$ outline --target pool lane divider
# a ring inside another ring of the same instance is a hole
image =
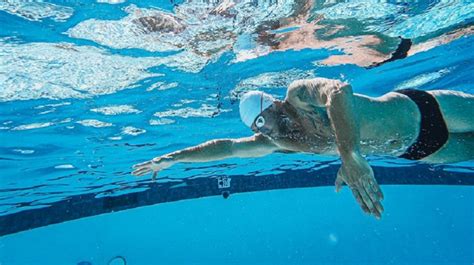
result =
[[[3,236],[63,222],[109,213],[162,203],[213,196],[221,196],[225,198],[240,193],[272,190],[329,186],[333,186],[339,165],[329,165],[328,167],[312,171],[307,169],[295,170],[287,170],[280,174],[256,176],[252,175],[240,175],[193,178],[182,179],[182,182],[146,183],[147,190],[125,194],[105,196],[99,193],[88,193],[69,197],[65,200],[53,203],[47,207],[22,211],[6,215],[0,217],[0,236]],[[416,166],[390,167],[373,166],[373,170],[378,183],[382,185],[465,185],[474,186],[474,173],[466,171],[453,172],[444,170],[444,166],[434,167],[427,165],[421,164]]]

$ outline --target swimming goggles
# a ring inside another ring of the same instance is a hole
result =
[[[260,103],[260,113],[259,115],[254,122],[255,126],[259,129],[261,129],[265,124],[265,118],[261,115],[263,111],[263,94],[261,94]]]

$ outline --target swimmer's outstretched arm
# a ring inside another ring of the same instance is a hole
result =
[[[233,157],[239,157],[243,158],[250,157],[258,157],[267,155],[278,150],[278,147],[272,143],[269,139],[261,134],[256,134],[250,137],[235,139],[221,139],[209,141],[196,146],[177,151],[158,157],[146,162],[139,164],[133,165],[134,170],[131,174],[138,176],[142,176],[152,172],[155,179],[157,172],[180,162],[206,162],[220,160]]]
[[[380,202],[384,197],[373,175],[373,171],[367,162],[360,154],[359,149],[360,133],[357,120],[353,108],[353,95],[351,86],[340,81],[320,78],[306,80],[299,80],[292,83],[288,90],[286,100],[295,106],[308,109],[321,107],[326,108],[335,135],[337,147],[342,161],[341,169],[338,172],[336,182],[336,191],[339,191],[343,183],[346,183],[351,189],[355,197],[363,210],[380,218],[383,208]]]

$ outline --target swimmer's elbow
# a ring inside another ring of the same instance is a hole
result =
[[[245,150],[241,149],[237,149],[233,150],[232,155],[233,157],[242,158],[261,157],[268,155],[274,152],[274,150],[268,148],[264,148],[260,147],[261,148],[254,148]]]
[[[312,105],[318,105],[316,101],[312,98],[312,94],[309,87],[307,86],[308,80],[302,79],[304,80],[297,80],[292,82],[289,86],[287,92],[286,98],[285,100],[289,102],[291,104],[296,107],[304,108],[308,108]]]
[[[346,102],[348,98],[352,97],[353,93],[352,91],[352,87],[350,85],[343,83],[340,84],[342,85],[333,86],[327,90],[326,97],[327,97],[326,102],[326,106],[331,107],[331,105],[337,104],[340,102]]]
[[[300,106],[309,105],[319,107],[327,106],[330,102],[333,97],[337,97],[343,94],[352,94],[352,89],[350,85],[346,83],[339,80],[322,78],[316,78],[312,79],[308,79],[298,80],[291,83],[288,89],[287,96],[287,100],[295,104]]]
[[[238,139],[232,142],[232,147],[230,148],[233,157],[238,157],[242,158],[251,157],[259,157],[264,156],[273,152],[278,149],[264,137],[260,135],[254,136],[246,138]]]

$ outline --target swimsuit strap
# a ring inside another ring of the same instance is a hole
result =
[[[399,157],[411,160],[419,160],[428,156],[436,152],[447,142],[448,138],[449,132],[437,101],[432,95],[424,91],[412,89],[395,90],[395,92],[408,96],[418,107],[421,115],[420,130],[416,141]]]
[[[255,117],[254,122],[253,120],[252,124],[255,124],[256,120],[260,117],[263,111],[263,94],[261,94],[260,99],[260,111],[259,115]]]

